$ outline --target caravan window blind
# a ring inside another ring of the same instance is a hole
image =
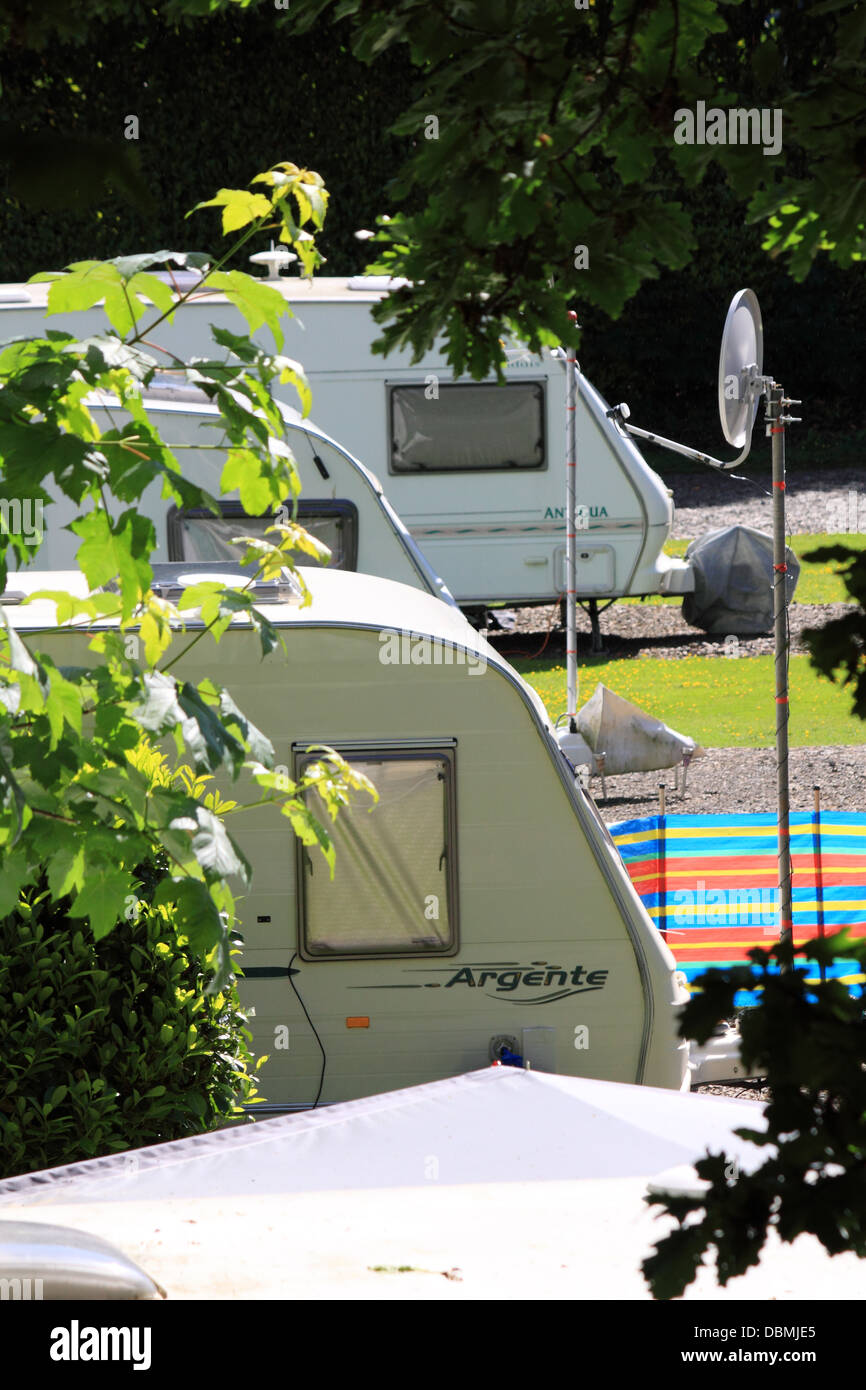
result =
[[[490,384],[440,384],[437,396],[428,399],[428,388],[422,384],[390,387],[390,468],[391,474],[532,469],[545,467],[544,408],[544,388],[541,382],[509,382],[501,386]]]
[[[168,548],[170,561],[198,560],[204,562],[237,561],[243,549],[232,544],[233,538],[247,534],[276,544],[277,534],[266,535],[267,528],[274,523],[272,515],[249,517],[237,503],[223,503],[218,516],[205,509],[172,509],[168,518]],[[357,508],[349,501],[305,499],[298,504],[298,522],[332,550],[328,568],[355,570],[357,561]],[[297,551],[296,563],[315,567],[318,563],[309,555]]]
[[[369,797],[359,796],[355,805],[342,810],[332,825],[315,793],[311,795],[310,809],[327,826],[335,847],[336,863],[333,881],[319,852],[299,846],[301,953],[307,959],[447,953],[456,948],[453,750],[358,755],[341,749],[352,764],[370,778],[379,793],[379,801],[369,810]],[[295,760],[299,771],[315,758],[304,754]]]

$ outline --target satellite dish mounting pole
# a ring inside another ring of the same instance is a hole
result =
[[[576,483],[577,461],[576,422],[577,390],[577,365],[575,347],[568,346],[566,357],[566,614],[567,698],[567,724],[569,732],[577,733],[577,707],[578,691],[576,613]],[[568,316],[577,327],[577,314],[571,310]]]
[[[767,389],[766,432],[771,438],[772,468],[774,579],[774,634],[776,713],[776,757],[777,763],[779,939],[785,950],[782,960],[783,968],[793,966],[792,878],[790,840],[789,761],[789,682],[788,678],[789,644],[786,539],[785,428],[796,418],[783,413],[787,406],[797,403],[786,398],[781,386],[773,382]]]

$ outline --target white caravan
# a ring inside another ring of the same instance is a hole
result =
[[[276,1110],[339,1101],[456,1075],[512,1054],[542,1071],[687,1090],[689,1045],[677,1036],[678,1007],[688,998],[670,952],[639,900],[605,826],[559,748],[541,700],[456,608],[407,586],[365,575],[307,568],[312,605],[300,608],[290,586],[260,586],[257,595],[286,644],[262,661],[248,621],[237,619],[214,653],[212,667],[244,712],[273,740],[278,764],[301,770],[315,744],[337,747],[372,779],[381,797],[371,812],[366,794],[337,820],[335,880],[318,853],[301,849],[284,818],[271,807],[237,816],[231,828],[253,866],[253,886],[239,905],[244,944],[242,996],[251,1010],[255,1051],[271,1057],[262,1072],[262,1091]],[[30,646],[66,665],[86,660],[86,635],[73,627],[57,630],[53,602],[20,603],[20,594],[51,587],[84,594],[80,572],[16,573],[4,599],[6,616]],[[171,597],[201,566],[158,568],[155,581]],[[200,643],[174,670],[180,678],[198,679],[209,671]],[[212,567],[232,582],[231,566]]]
[[[331,550],[329,566],[394,579],[455,603],[447,588],[432,569],[385,496],[376,477],[332,439],[289,407],[283,405],[287,442],[295,458],[302,489],[298,504],[298,521]],[[250,535],[272,540],[266,533],[274,516],[248,517],[236,491],[223,495],[219,487],[226,454],[219,410],[201,392],[162,388],[143,395],[148,414],[166,444],[178,449],[177,457],[186,479],[204,488],[220,503],[218,516],[208,509],[179,508],[162,497],[159,481],[146,487],[136,507],[153,521],[156,533],[155,562],[239,560],[239,548],[231,543],[234,537]],[[54,500],[41,517],[43,542],[33,564],[41,568],[66,569],[74,565],[80,538],[67,527],[79,514],[72,500],[53,489]],[[123,425],[129,418],[114,398],[103,394],[87,402],[101,430]],[[22,525],[25,532],[36,517],[22,508]],[[114,510],[119,513],[127,504],[117,503]]]
[[[296,317],[283,320],[287,353],[302,362],[311,383],[315,419],[383,479],[391,502],[436,571],[463,607],[553,602],[565,591],[565,373],[563,363],[549,354],[515,356],[506,368],[506,385],[453,378],[440,343],[415,366],[406,352],[374,357],[370,346],[381,331],[369,311],[387,293],[387,282],[370,277],[302,279],[289,275],[269,282],[285,296]],[[682,594],[694,589],[694,575],[687,562],[662,553],[673,522],[672,495],[586,378],[579,377],[577,504],[582,508],[577,563],[578,594],[595,616],[599,605],[625,595]],[[81,336],[106,328],[102,310],[45,318],[47,284],[0,286],[0,340],[43,333],[46,327],[69,330]],[[173,325],[160,324],[156,340],[183,358],[211,351],[210,324],[245,332],[242,318],[222,294],[203,292],[185,305]],[[255,336],[272,349],[269,329]],[[292,387],[282,388],[295,404]]]

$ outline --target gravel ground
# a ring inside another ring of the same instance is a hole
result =
[[[682,768],[678,771],[680,789],[674,789],[674,768],[648,773],[630,773],[605,779],[606,797],[599,777],[592,778],[590,789],[604,821],[609,824],[656,814],[659,806],[659,783],[666,784],[666,809],[668,814],[773,813],[776,809],[775,752],[773,748],[712,748],[693,760],[688,771],[685,796],[682,792]],[[850,746],[805,747],[790,749],[790,808],[795,811],[812,810],[815,784],[821,787],[821,805],[823,810],[866,812],[866,744]]]
[[[693,538],[708,530],[734,524],[746,525],[772,533],[772,506],[767,468],[753,468],[745,479],[729,474],[719,474],[708,469],[703,473],[672,475],[668,482],[673,491],[676,513],[672,535],[678,538]],[[814,534],[844,532],[850,530],[866,531],[866,469],[838,469],[813,472],[798,468],[796,463],[788,469],[786,490],[788,527],[792,534]]]
[[[680,604],[614,604],[601,618],[605,652],[612,657],[648,657],[677,659],[692,656],[758,656],[774,653],[773,633],[761,636],[730,638],[720,635],[709,635],[685,622]],[[565,657],[565,634],[559,620],[559,605],[517,610],[514,631],[488,634],[495,647],[508,658],[538,655]],[[802,631],[810,627],[820,627],[850,611],[850,606],[842,603],[818,605],[799,605],[791,604],[789,619],[793,653],[803,652]],[[590,625],[588,615],[578,609],[578,657],[590,656]]]
[[[769,1088],[765,1086],[762,1078],[757,1078],[752,1081],[723,1084],[708,1084],[692,1087],[692,1092],[696,1094],[721,1096],[728,1099],[754,1100],[763,1106],[769,1102],[770,1098]]]
[[[607,823],[650,815],[658,809],[658,782],[666,782],[668,814],[775,812],[775,750],[768,748],[711,748],[689,768],[686,794],[674,789],[674,770],[606,778],[606,798],[599,778],[593,778],[591,790]],[[677,659],[693,655],[725,657],[733,650],[724,637],[712,637],[686,624],[678,604],[614,604],[601,619],[606,651],[612,657]],[[770,499],[751,484],[710,472],[672,476],[677,514],[674,536],[693,537],[715,527],[738,523],[769,531],[772,525]],[[866,532],[866,471],[840,470],[798,474],[795,467],[789,476],[788,511],[791,532],[815,534],[858,527]],[[790,753],[791,809],[808,811],[813,805],[813,786],[820,785],[823,810],[866,812],[866,749],[866,745],[794,748]],[[564,638],[557,605],[516,611],[514,631],[490,634],[491,642],[508,657],[545,655],[564,659]],[[809,627],[819,627],[850,610],[846,604],[804,605],[794,603],[789,610],[793,652],[803,652],[802,631]],[[771,654],[773,650],[772,634],[737,638],[737,657]],[[579,610],[578,657],[589,655],[589,619]]]

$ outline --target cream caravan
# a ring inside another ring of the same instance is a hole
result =
[[[425,558],[385,496],[377,478],[331,438],[284,404],[285,440],[294,456],[302,487],[297,520],[331,550],[330,565],[340,569],[365,572],[411,585],[453,604],[453,598]],[[219,515],[205,509],[180,509],[162,497],[159,481],[146,487],[136,509],[153,521],[156,533],[155,562],[238,560],[238,549],[231,540],[242,535],[266,536],[272,516],[249,517],[235,493],[220,493],[220,478],[225,461],[219,411],[198,391],[183,392],[166,386],[143,396],[148,413],[164,441],[176,449],[186,479],[206,489],[218,501]],[[33,564],[43,568],[66,569],[73,566],[80,539],[67,526],[79,514],[71,500],[53,489],[54,499],[41,516],[42,544]],[[112,397],[93,398],[88,404],[101,430],[124,424],[127,417]],[[22,523],[35,519],[22,510]]]
[[[302,849],[273,807],[238,816],[231,828],[253,867],[252,887],[239,905],[244,943],[242,994],[250,1010],[256,1052],[270,1057],[261,1074],[263,1092],[274,1109],[340,1101],[464,1073],[509,1055],[545,1071],[678,1089],[688,1087],[688,1044],[677,1036],[677,1011],[686,998],[670,952],[638,898],[613,843],[557,743],[541,700],[456,609],[414,588],[366,575],[312,568],[302,572],[314,600],[305,608],[283,591],[267,612],[286,644],[261,661],[252,628],[238,618],[217,651],[219,680],[275,746],[277,763],[300,769],[313,745],[333,745],[371,777],[381,797],[370,812],[366,796],[337,820],[335,879],[317,854]],[[58,630],[51,601],[24,603],[7,591],[5,614],[28,644],[67,666],[86,659],[85,635],[71,627]],[[53,587],[84,593],[82,574],[30,571],[11,577],[19,592]],[[202,565],[158,567],[155,581],[167,595]],[[198,679],[208,671],[200,644],[175,669],[179,678]]]
[[[453,378],[440,343],[413,366],[406,352],[374,357],[370,346],[380,332],[369,311],[387,292],[387,282],[370,277],[302,279],[287,275],[271,282],[289,302],[295,318],[284,320],[285,351],[303,364],[311,384],[315,419],[382,479],[390,501],[435,570],[463,607],[551,602],[565,591],[565,374],[562,362],[551,356],[515,356],[506,368],[506,385]],[[581,376],[578,413],[578,497],[582,527],[577,559],[578,594],[594,608],[620,596],[688,592],[695,586],[690,565],[662,553],[674,519],[671,494],[586,378]],[[41,334],[47,326],[84,335],[106,329],[101,309],[45,318],[47,284],[0,287],[0,340]],[[185,359],[211,350],[210,324],[241,333],[244,320],[223,295],[204,291],[186,304],[173,324],[160,324],[159,343]],[[256,336],[272,348],[268,329]]]

